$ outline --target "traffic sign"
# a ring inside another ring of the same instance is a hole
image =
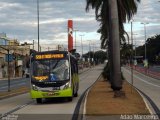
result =
[[[5,61],[8,62],[8,57],[9,55],[9,62],[12,62],[13,60],[13,55],[11,54],[7,55],[9,54],[6,54],[5,57]]]

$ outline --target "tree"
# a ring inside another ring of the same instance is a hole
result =
[[[153,36],[147,39],[146,44],[147,50],[146,48],[147,52],[147,58],[149,62],[150,63],[154,63],[152,64],[159,63],[160,61],[156,61],[159,60],[156,58],[159,58],[160,54],[160,46],[159,48],[160,44],[160,41],[159,43],[160,37],[160,35],[156,35],[154,36]],[[144,54],[145,48],[145,43],[144,45],[140,46],[137,48],[136,49],[137,52],[135,53],[139,56],[144,56],[145,52]]]
[[[87,4],[86,7],[86,11],[88,12],[90,8],[95,9],[96,20],[100,22],[100,27],[97,32],[101,33],[101,46],[102,48],[106,48],[108,44],[109,32],[109,20],[110,16],[109,11],[109,0],[86,0]],[[127,35],[127,38],[129,38],[127,33],[124,29],[123,23],[127,22],[127,21],[131,20],[132,16],[137,12],[137,2],[140,2],[140,0],[117,0],[118,10],[119,26],[119,31],[120,37],[122,41],[125,41],[125,36],[123,35]]]
[[[126,22],[127,18],[129,20],[131,20],[132,16],[136,13],[137,9],[136,2],[133,0],[87,0],[86,11],[89,11],[91,5],[92,9],[95,9],[96,20],[100,22],[100,27],[98,31],[100,34],[101,32],[101,47],[104,48],[108,47],[109,51],[109,56],[111,72],[111,76],[115,76],[114,77],[110,79],[112,79],[111,85],[113,90],[120,90],[122,87],[122,81],[120,75],[120,50],[119,46],[120,42],[119,37],[121,40],[125,40],[124,34],[126,33],[124,29],[123,23]],[[140,0],[135,0],[138,2],[140,2]],[[112,62],[112,60],[116,60]]]
[[[129,62],[127,61],[132,59],[131,57],[132,53],[132,44],[128,44],[124,43],[121,47],[121,64],[126,64],[124,63]],[[131,62],[132,61],[130,61],[130,62]]]
[[[103,63],[105,63],[103,62],[107,59],[107,55],[105,51],[99,50],[100,51],[92,52],[94,51],[89,51],[89,52],[83,55],[83,56],[85,59],[87,61],[89,57],[94,59],[94,61],[96,64]]]
[[[107,58],[107,53],[101,50],[98,51],[97,51],[94,53],[94,57],[96,64],[101,63],[103,63]]]

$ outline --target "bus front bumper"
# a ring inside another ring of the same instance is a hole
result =
[[[35,99],[36,98],[46,98],[61,97],[72,97],[72,90],[73,89],[69,88],[64,90],[50,91],[46,92],[33,90],[30,91],[31,98]]]

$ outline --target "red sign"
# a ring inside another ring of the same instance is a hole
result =
[[[68,51],[71,51],[73,48],[73,35],[72,37],[73,29],[73,21],[72,20],[68,20]]]

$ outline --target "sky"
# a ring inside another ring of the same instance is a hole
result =
[[[86,0],[39,0],[39,8],[40,34],[39,39],[40,37],[40,45],[42,48],[42,50],[48,50],[48,46],[51,49],[55,49],[58,44],[63,45],[67,47],[68,36],[67,31],[67,23],[68,19],[73,19],[73,29],[79,30],[76,33],[76,44],[77,52],[81,52],[81,38],[83,42],[83,54],[89,50],[89,44],[91,47],[91,51],[96,50],[95,51],[100,49],[100,36],[97,32],[100,23],[95,20],[95,15],[94,10],[90,10],[89,12],[85,12]],[[6,37],[18,39],[21,43],[25,42],[32,43],[33,39],[35,42],[35,49],[37,49],[37,0],[0,0],[0,33],[4,32],[8,35]],[[138,6],[138,10],[137,14],[133,18],[133,35],[134,43],[136,46],[144,44],[145,39],[144,34],[144,25],[140,23],[150,23],[146,25],[146,37],[150,37],[160,33],[160,17],[159,13],[160,7],[160,2],[157,0],[141,0],[141,2]],[[125,29],[130,36],[131,23],[129,22],[124,24]],[[75,40],[75,31],[73,34]]]
[[[138,4],[138,9],[137,13],[132,19],[133,35],[133,42],[135,46],[139,46],[144,44],[145,42],[145,29],[146,31],[146,39],[150,37],[157,35],[155,34],[160,34],[160,13],[159,15],[160,7],[160,2],[157,0],[141,0],[141,2],[142,3]],[[125,28],[125,29],[131,37],[131,22],[129,22],[124,24]],[[144,29],[144,25],[145,23],[146,24],[145,27]]]

